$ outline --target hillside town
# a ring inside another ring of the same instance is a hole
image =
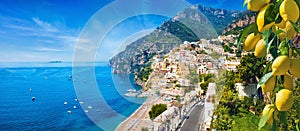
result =
[[[218,77],[220,70],[235,71],[240,62],[240,57],[236,57],[236,52],[237,48],[233,46],[233,51],[224,51],[224,45],[237,44],[236,40],[237,36],[233,35],[227,36],[219,36],[218,39],[212,39],[210,40],[202,39],[196,42],[188,42],[186,41],[178,47],[173,48],[167,55],[155,55],[152,59],[151,69],[153,70],[144,85],[143,92],[135,94],[136,97],[148,97],[147,102],[140,107],[142,111],[140,110],[120,125],[118,129],[124,129],[121,127],[129,127],[128,130],[147,128],[151,130],[175,130],[180,128],[189,129],[185,122],[190,115],[192,109],[202,105],[204,108],[202,115],[198,114],[196,115],[202,120],[197,120],[197,130],[202,130],[209,129],[212,115],[218,101],[215,96],[216,94],[216,83],[210,81],[206,86],[208,88],[201,87],[201,84],[205,83],[205,80],[199,81],[199,76],[211,74],[214,78]],[[167,104],[167,110],[152,120],[149,118],[148,113],[154,104]],[[241,96],[249,96],[255,93],[255,86],[251,89],[245,90],[243,85],[237,85],[235,90],[239,91]],[[137,114],[141,114],[139,118]]]

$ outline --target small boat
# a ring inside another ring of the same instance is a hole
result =
[[[69,102],[64,102],[64,105],[67,105],[68,103]]]
[[[35,101],[35,97],[32,97],[32,101]]]
[[[89,111],[88,110],[84,110],[84,112],[88,113]]]
[[[67,111],[69,115],[70,114],[73,113],[71,111]]]
[[[75,99],[73,100],[77,102],[78,100],[79,99]]]
[[[74,106],[72,107],[75,109],[78,107]]]
[[[127,92],[136,93],[137,91],[138,90],[132,89],[128,89]]]
[[[30,87],[29,91],[32,92],[32,89]]]
[[[88,106],[89,109],[92,109],[92,106]]]
[[[85,103],[83,102],[79,102],[81,105]]]
[[[72,79],[72,75],[69,75],[68,80],[71,80]]]

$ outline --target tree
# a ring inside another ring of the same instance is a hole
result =
[[[266,64],[266,60],[264,59],[256,58],[253,53],[250,53],[246,55],[242,57],[242,58],[239,65],[237,67],[238,72],[235,76],[235,77],[239,82],[239,79],[248,83],[257,83],[259,79],[258,78],[262,77],[264,70],[264,65]]]
[[[156,104],[155,106],[154,104],[149,112],[150,119],[153,120],[154,119],[166,110],[167,110],[167,105],[165,104]]]

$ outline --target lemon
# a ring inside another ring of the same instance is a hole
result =
[[[279,8],[279,12],[281,17],[282,17],[283,20],[287,21],[292,20],[290,21],[296,22],[298,20],[299,16],[299,9],[295,1],[293,0],[284,0],[281,4]]]
[[[266,115],[268,112],[267,123],[271,125],[273,124],[273,118],[274,108],[274,104],[269,104],[265,106],[262,113],[262,116]]]
[[[281,111],[285,111],[289,110],[292,106],[294,102],[294,97],[293,99],[292,91],[291,91],[287,89],[283,89],[279,91],[276,95],[275,103],[278,110]]]
[[[289,41],[292,37],[293,39],[293,37],[295,33],[295,29],[294,28],[289,21],[287,22],[286,23],[286,27],[283,29],[282,30],[287,33],[281,33],[280,32],[279,37],[281,41],[285,39],[286,36]]]
[[[276,76],[281,75],[287,74],[285,73],[289,70],[290,66],[290,60],[288,56],[282,55],[280,56],[279,56],[273,61],[272,68],[272,75]]]
[[[264,17],[266,11],[270,5],[267,5],[263,7],[259,12],[257,16],[257,21],[256,21],[259,33],[260,32],[262,32],[268,29],[274,25],[275,23],[276,22],[272,22],[266,25],[263,24],[265,24]]]
[[[288,74],[286,73],[284,76],[284,80],[283,87],[286,89],[288,89],[292,91],[294,88],[293,82],[293,78]]]
[[[244,43],[244,50],[248,51],[254,49],[257,43],[261,38],[261,35],[257,34],[256,36],[254,33],[251,33],[246,39]]]
[[[276,76],[272,76],[268,79],[270,80],[268,80],[263,84],[262,85],[262,92],[268,92],[273,90],[275,86],[276,78]]]
[[[295,77],[300,78],[300,61],[296,59],[291,59],[290,62],[290,73],[295,76]]]
[[[249,9],[247,10],[258,11],[262,8],[262,7],[270,2],[270,0],[249,0],[247,8]]]
[[[254,54],[257,58],[260,58],[266,55],[266,47],[265,42],[262,38],[261,41],[260,39],[256,45],[255,49]]]
[[[285,28],[286,26],[286,21],[282,20],[281,21],[280,23],[275,23],[275,27],[276,26],[280,28]]]

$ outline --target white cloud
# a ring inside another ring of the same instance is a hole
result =
[[[60,31],[56,28],[52,26],[52,25],[45,21],[43,21],[38,18],[32,18],[33,21],[42,28],[46,30],[44,31],[51,32],[57,32]]]
[[[44,47],[40,47],[35,49],[36,51],[47,52],[59,52],[64,51],[64,50],[53,48]]]

